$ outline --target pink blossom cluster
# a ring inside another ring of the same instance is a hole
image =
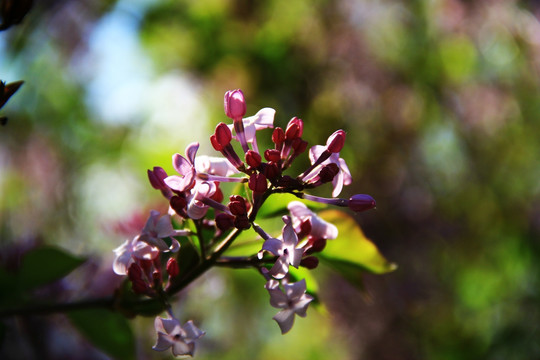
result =
[[[245,117],[246,103],[241,89],[226,92],[224,99],[225,114],[232,120],[232,124],[219,123],[210,138],[211,145],[222,157],[198,155],[199,143],[190,143],[183,154],[173,154],[172,165],[177,173],[170,175],[160,166],[147,171],[151,186],[160,191],[169,203],[169,213],[164,216],[153,210],[140,234],[115,249],[114,271],[129,278],[134,293],[163,301],[168,318],[157,317],[154,324],[159,338],[153,349],[161,351],[171,348],[174,355],[193,355],[195,343],[204,333],[189,320],[183,327],[174,316],[168,299],[213,265],[257,268],[265,279],[265,287],[270,294],[270,305],[281,310],[273,317],[284,334],[292,328],[295,314],[303,317],[313,297],[306,293],[306,280],[290,282],[289,267],[314,269],[318,264],[317,253],[323,251],[328,240],[337,239],[338,229],[318,216],[301,201],[293,201],[288,204],[288,215],[281,217],[284,224],[281,234],[276,237],[270,235],[256,223],[257,212],[271,195],[278,193],[291,193],[301,199],[348,208],[357,212],[375,208],[375,202],[370,195],[360,194],[347,198],[337,198],[344,186],[351,184],[352,178],[346,163],[339,155],[345,143],[346,133],[342,130],[335,131],[323,145],[312,146],[308,152],[311,165],[297,176],[285,174],[297,157],[307,151],[309,145],[303,138],[304,121],[294,116],[284,128],[274,126],[275,109],[263,108],[253,116]],[[263,240],[259,253],[243,258],[229,258],[223,254],[240,233],[251,229]],[[190,263],[194,267],[181,274],[177,261],[183,253],[184,246],[179,243],[192,245],[197,251],[196,259]],[[271,135],[272,147],[260,152],[256,135],[263,129],[273,129]],[[332,185],[332,198],[326,198],[310,195],[304,192],[328,183]],[[221,185],[227,182],[237,182],[244,191],[225,197]],[[239,143],[235,148],[233,140]]]

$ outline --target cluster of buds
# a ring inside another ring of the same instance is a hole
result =
[[[307,293],[305,280],[290,283],[289,268],[302,266],[310,270],[318,266],[317,253],[323,251],[328,240],[337,239],[338,229],[319,217],[302,202],[294,200],[288,204],[289,213],[281,218],[284,224],[281,234],[276,237],[270,235],[256,223],[257,213],[265,201],[274,193],[290,193],[301,199],[348,208],[357,212],[375,208],[375,201],[370,195],[360,194],[347,198],[337,198],[344,187],[353,181],[345,160],[338,155],[344,145],[346,133],[339,129],[329,137],[325,145],[315,145],[309,149],[310,166],[297,176],[284,174],[296,158],[307,150],[309,144],[302,138],[304,122],[296,117],[292,118],[285,128],[274,127],[275,109],[263,108],[253,116],[245,118],[246,104],[241,89],[226,92],[224,100],[225,114],[232,120],[232,124],[219,123],[209,139],[213,147],[223,157],[197,156],[199,143],[192,143],[187,146],[185,155],[173,154],[172,163],[177,174],[169,175],[160,166],[148,171],[149,182],[169,201],[169,213],[162,216],[153,210],[141,234],[114,250],[117,256],[113,268],[117,274],[128,276],[134,292],[156,299],[166,299],[184,287],[212,266],[256,267],[265,279],[265,286],[270,296],[270,304],[280,310],[274,317],[283,334],[293,327],[294,315],[305,316],[307,308],[313,297]],[[172,347],[174,355],[193,355],[194,341],[204,334],[190,321],[181,327],[169,304],[164,303],[170,318],[156,318],[155,324],[159,339],[153,349],[161,351]],[[263,240],[259,253],[243,258],[229,258],[223,254],[241,232],[250,230]],[[177,259],[183,250],[178,240],[197,250],[197,260],[189,263],[194,267],[185,274],[179,273]],[[273,128],[271,138],[273,146],[260,153],[256,137],[259,130]],[[245,185],[242,194],[231,194],[226,202],[220,186],[225,182],[234,182]],[[306,194],[305,191],[328,183],[332,184],[332,198],[325,198]],[[233,145],[233,140],[240,142],[241,153]],[[173,229],[173,219],[182,229]],[[166,258],[165,273],[162,268]]]

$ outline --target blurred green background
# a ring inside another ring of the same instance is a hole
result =
[[[537,1],[393,0],[173,0],[39,0],[22,23],[0,34],[0,80],[26,82],[1,111],[10,121],[0,131],[0,258],[4,264],[14,263],[23,250],[39,244],[56,244],[78,255],[93,257],[93,278],[67,290],[81,297],[114,288],[118,281],[110,272],[112,250],[126,240],[120,229],[127,219],[146,215],[149,208],[166,209],[166,204],[148,184],[145,170],[157,165],[172,173],[171,156],[193,141],[201,142],[200,154],[216,155],[208,141],[216,123],[227,120],[221,107],[225,90],[243,88],[251,115],[266,105],[277,110],[275,125],[284,127],[293,115],[305,120],[304,137],[312,145],[324,143],[329,134],[342,127],[347,133],[347,143],[341,154],[352,171],[354,183],[343,194],[366,193],[377,199],[377,209],[355,217],[387,258],[399,265],[398,271],[382,276],[365,275],[365,293],[325,269],[319,269],[323,307],[309,309],[307,319],[298,318],[291,333],[281,337],[259,275],[250,271],[211,271],[174,305],[181,319],[193,318],[206,332],[195,357],[203,359],[540,359],[540,89],[540,5]],[[7,358],[108,358],[75,334],[63,316],[8,320],[17,333],[6,332],[0,351]],[[169,358],[150,349],[155,340],[151,319],[134,319],[138,358]]]

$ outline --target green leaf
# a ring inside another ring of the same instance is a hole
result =
[[[98,348],[114,359],[120,359],[124,360],[135,359],[135,339],[131,328],[127,319],[120,314],[104,309],[90,309],[86,310],[79,310],[68,313],[69,317],[72,322],[84,336]]]
[[[355,281],[361,278],[361,272],[366,271],[377,274],[383,274],[394,270],[397,268],[396,264],[390,262],[381,255],[378,249],[370,240],[366,238],[361,229],[354,219],[344,212],[337,210],[325,210],[318,215],[325,220],[333,224],[338,228],[339,234],[337,239],[328,241],[325,250],[318,255],[320,260],[333,268],[350,281]]]
[[[317,210],[325,208],[326,206],[322,204],[303,200],[292,194],[288,193],[279,193],[270,195],[261,208],[257,215],[257,219],[275,217],[279,215],[284,215],[288,213],[287,205],[292,201],[299,201],[304,203],[313,210]]]
[[[59,279],[65,276],[82,264],[86,260],[74,256],[58,248],[46,246],[32,250],[24,255],[19,272],[19,285],[22,290],[28,290],[39,286],[44,285]]]

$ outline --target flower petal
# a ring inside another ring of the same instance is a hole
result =
[[[292,327],[294,322],[294,312],[288,308],[277,313],[273,318],[278,324],[281,330],[281,333],[284,334],[288,332]]]

